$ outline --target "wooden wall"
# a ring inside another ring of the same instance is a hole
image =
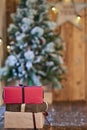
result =
[[[18,2],[18,0],[9,0],[9,3],[8,0],[6,0],[6,27],[8,27],[9,23],[13,22],[12,21],[11,17],[11,13],[15,12],[16,6]]]
[[[7,27],[9,23],[10,21],[11,23],[10,14],[10,13],[14,11],[16,6],[16,2],[18,1],[14,0],[9,0],[9,3],[8,0],[1,0],[0,3],[0,36],[3,40],[3,43],[0,47],[0,67],[1,67],[5,58],[7,54],[6,50],[7,40]],[[3,86],[6,84],[4,82],[0,82],[0,105],[3,104],[2,94],[3,90]]]
[[[62,36],[65,41],[66,45],[65,58],[65,63],[67,67],[68,71],[67,75],[67,79],[65,83],[65,86],[63,90],[59,90],[59,92],[54,96],[55,98],[55,100],[86,100],[87,94],[87,87],[86,89],[87,83],[86,84],[87,76],[87,72],[86,68],[87,62],[87,54],[86,43],[87,41],[85,40],[87,31],[87,17],[85,17],[87,10],[87,9],[82,9],[84,10],[80,12],[81,18],[81,25],[83,29],[81,30],[77,29],[76,27],[69,23],[67,23],[62,26],[61,33]],[[87,2],[87,0],[73,0],[76,2]],[[56,97],[57,95],[57,99]]]
[[[85,25],[85,29],[84,34],[85,32],[84,36],[85,34],[85,98],[87,101],[87,9],[85,9],[85,19],[84,17],[85,21],[84,23]],[[87,2],[87,0],[84,1]]]
[[[6,54],[4,53],[4,49],[6,45],[6,39],[5,41],[6,37],[6,25],[5,27],[6,23],[6,19],[4,18],[6,18],[5,13],[6,15],[5,11],[6,7],[5,6],[6,0],[2,0],[1,2],[0,0],[0,36],[3,40],[3,44],[1,45],[0,46],[0,68],[2,66],[3,60],[5,55],[4,56],[3,53]],[[0,82],[0,106],[3,102],[2,95],[3,88],[1,87],[4,86],[4,83],[2,82]]]
[[[83,29],[81,30],[77,29],[76,27],[69,23],[65,23],[61,28],[61,35],[65,42],[66,46],[66,50],[64,52],[65,66],[66,64],[67,68],[68,71],[66,75],[66,81],[64,83],[64,89],[59,90],[55,92],[54,93],[54,100],[60,101],[61,100],[67,100],[65,101],[72,100],[86,100],[87,98],[87,82],[86,84],[87,78],[87,48],[87,37],[86,39],[87,31],[87,16],[85,16],[87,13],[87,9],[82,9],[84,10],[80,12],[81,17],[82,16],[81,20],[81,24]],[[9,17],[10,13],[14,11],[15,9],[16,4],[17,0],[10,0],[7,2],[8,0],[6,0],[6,9],[7,24],[8,26],[9,21]],[[75,0],[73,1],[80,2],[87,2],[87,0]],[[0,23],[0,27],[2,27],[1,25]],[[1,0],[3,1],[5,1],[5,0]],[[2,17],[1,14],[0,17]],[[1,7],[1,4],[0,5]],[[4,22],[5,24],[5,21]],[[1,3],[1,1],[0,2]]]

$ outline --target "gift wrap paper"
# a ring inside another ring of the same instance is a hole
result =
[[[32,113],[28,112],[10,112],[6,111],[5,113],[5,117],[4,126],[6,128],[34,128],[33,120],[33,116]],[[44,121],[44,117],[42,113],[40,111],[39,113],[35,113],[36,128],[43,128]]]
[[[42,112],[47,111],[48,107],[48,104],[45,102],[41,104],[6,104],[6,111],[17,112],[21,112],[23,107],[23,111],[26,112],[33,112],[37,113],[38,112]]]
[[[38,87],[36,86],[29,87],[29,86],[24,87],[16,86],[7,86],[9,87],[4,87],[4,103],[7,104],[12,104],[10,103],[19,104],[19,103],[22,104],[20,103],[31,104],[29,103],[35,104],[39,104],[43,103],[44,93],[43,88],[39,86]]]
[[[45,92],[44,95],[44,101],[47,102],[49,103],[47,104],[52,104],[53,100],[53,96],[52,92]]]

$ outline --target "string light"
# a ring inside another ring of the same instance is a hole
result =
[[[57,9],[54,7],[52,7],[51,10],[55,13],[57,13]]]
[[[11,48],[9,44],[7,47],[7,51],[10,52],[10,48]]]
[[[71,2],[71,0],[64,0],[64,2]]]
[[[75,23],[78,24],[79,24],[81,20],[81,16],[79,15],[78,14],[75,20]]]
[[[0,47],[3,43],[3,41],[1,37],[0,40]]]
[[[78,14],[77,19],[79,22],[81,18]]]

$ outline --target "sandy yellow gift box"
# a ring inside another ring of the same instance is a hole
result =
[[[6,111],[5,114],[4,128],[34,128],[33,115],[33,113],[29,112],[10,112]],[[42,112],[37,112],[39,113],[34,113],[35,116],[36,128],[43,128],[44,122],[44,117]]]

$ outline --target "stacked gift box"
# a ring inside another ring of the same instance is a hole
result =
[[[44,91],[42,87],[37,87],[31,86],[33,87],[25,86],[26,87],[22,86],[17,87],[13,86],[9,86],[11,87],[4,87],[4,102],[6,105],[5,120],[4,127],[7,128],[36,128],[34,129],[39,128],[43,128],[44,121],[44,117],[43,112],[44,112],[48,109],[48,105],[45,101],[44,103]]]

